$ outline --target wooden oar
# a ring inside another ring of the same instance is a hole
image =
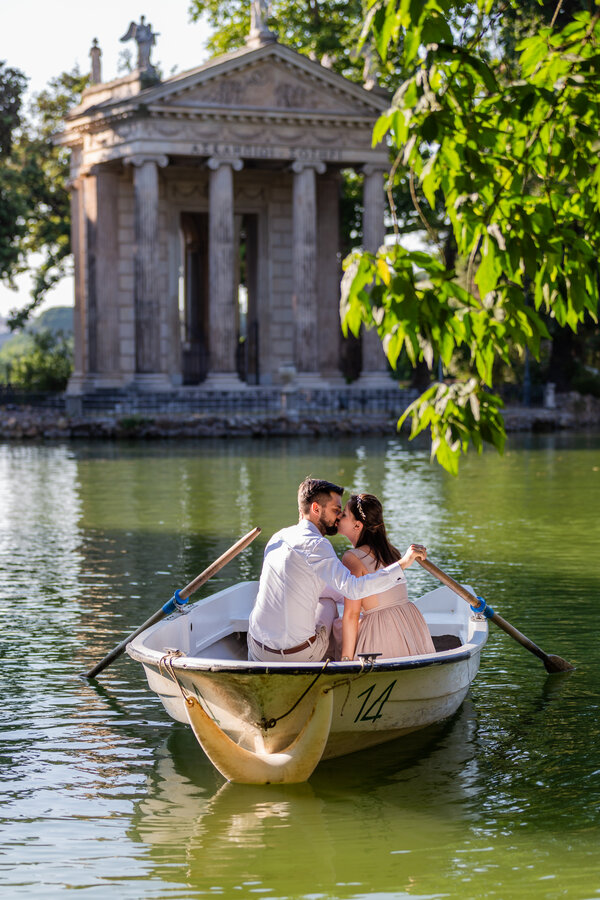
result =
[[[152,616],[126,638],[95,666],[87,672],[81,673],[82,677],[92,679],[123,653],[127,644],[143,631],[173,612],[187,602],[187,598],[251,543],[261,531],[260,527],[256,527],[233,545],[222,555],[183,589],[176,591],[174,596]]]
[[[483,613],[521,645],[542,660],[547,672],[554,673],[569,671],[576,668],[567,661],[557,655],[547,654],[539,647],[498,614],[482,600],[473,595],[453,579],[428,560],[417,559],[420,565],[473,607],[479,607],[477,611]]]

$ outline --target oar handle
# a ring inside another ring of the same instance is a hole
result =
[[[432,574],[455,593],[471,605],[480,605],[480,599],[467,590],[452,578],[427,559],[423,560],[417,560],[421,566]],[[547,654],[533,642],[513,626],[494,611],[486,617],[488,617],[507,633],[524,646],[536,654],[542,659],[546,658]]]
[[[261,532],[260,527],[256,527],[239,540],[183,589],[178,592],[179,598],[185,600],[252,542]],[[127,637],[93,668],[87,672],[82,673],[83,677],[90,679],[95,677],[123,653],[128,643],[149,627],[162,619],[168,614],[165,607],[170,607],[171,601],[156,612],[138,628]]]
[[[180,590],[180,597],[186,599],[244,549],[261,533],[261,527],[256,527],[239,540],[206,569],[184,588]]]
[[[468,591],[452,578],[427,559],[421,559],[417,558],[417,562],[425,569],[462,598],[471,605],[472,604],[477,605],[479,602],[477,597]]]

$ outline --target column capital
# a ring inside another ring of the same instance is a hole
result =
[[[213,156],[208,159],[206,163],[208,168],[214,171],[218,170],[223,165],[228,165],[235,171],[241,171],[244,165],[243,160],[235,157]]]
[[[321,160],[311,160],[295,159],[292,163],[290,167],[295,174],[299,174],[306,169],[313,169],[318,174],[324,174],[326,170],[326,163]]]
[[[123,161],[124,165],[131,165],[135,167],[140,167],[148,162],[153,162],[160,168],[166,168],[169,163],[169,159],[167,155],[163,154],[140,154],[142,153],[126,157]]]
[[[388,174],[390,169],[390,165],[383,163],[367,163],[362,166],[362,171],[365,176],[374,176],[379,174],[383,176]]]

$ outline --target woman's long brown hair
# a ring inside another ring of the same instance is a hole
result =
[[[365,493],[351,495],[348,500],[348,506],[353,515],[363,526],[357,545],[366,546],[376,559],[377,567],[388,565],[400,559],[402,555],[388,540],[384,523],[382,505],[375,495]]]

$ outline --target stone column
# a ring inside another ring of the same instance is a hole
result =
[[[385,167],[366,164],[363,168],[364,177],[363,196],[363,246],[366,251],[375,253],[384,242],[385,232],[384,218],[386,205],[384,186],[384,178],[386,171]],[[362,370],[358,385],[366,387],[390,387],[391,383],[387,361],[379,336],[375,328],[367,330],[363,328],[361,336],[362,342]]]
[[[72,388],[74,392],[77,376],[85,378],[87,388],[112,387],[120,385],[119,358],[118,265],[117,174],[99,165],[89,170],[85,176],[78,179],[72,195],[72,234],[75,269],[76,310],[75,315],[75,368]]]
[[[297,382],[299,386],[321,386],[318,343],[317,264],[318,255],[317,234],[316,174],[324,174],[326,167],[323,162],[306,162],[297,159],[291,166],[294,174],[293,189],[293,303],[295,354],[294,364],[297,372]]]
[[[318,256],[317,300],[318,310],[318,344],[320,371],[322,376],[330,386],[342,387],[345,383],[341,373],[340,362],[342,335],[340,316],[340,284],[342,276],[340,239],[340,202],[341,180],[340,173],[334,170],[329,172],[319,183],[317,208],[318,226],[317,236]]]
[[[79,395],[85,391],[86,361],[86,347],[87,315],[85,297],[85,227],[83,185],[83,177],[76,177],[69,181],[71,218],[71,240],[74,262],[74,368],[67,389],[67,395]]]
[[[116,387],[121,385],[120,360],[118,290],[118,267],[119,257],[118,234],[118,176],[113,172],[99,168],[95,176],[96,188],[96,264],[95,268],[96,280],[95,290],[96,324],[95,350],[96,356],[96,387]]]
[[[241,160],[212,157],[207,164],[210,171],[209,184],[209,372],[204,383],[205,387],[226,389],[231,388],[239,389],[243,385],[236,371],[237,329],[237,294],[236,273],[238,269],[236,258],[237,249],[235,235],[233,172],[242,170],[243,164]]]
[[[97,223],[98,217],[96,176],[88,172],[82,180],[83,215],[81,237],[83,243],[85,314],[85,375],[91,380],[97,371],[97,240]]]
[[[161,313],[158,258],[159,254],[159,230],[158,226],[159,198],[158,167],[166,167],[169,159],[165,156],[135,156],[130,160],[134,168],[134,214],[135,236],[134,291],[136,358],[135,384],[142,389],[164,389],[170,387],[167,375],[162,371],[160,338],[161,334]]]

